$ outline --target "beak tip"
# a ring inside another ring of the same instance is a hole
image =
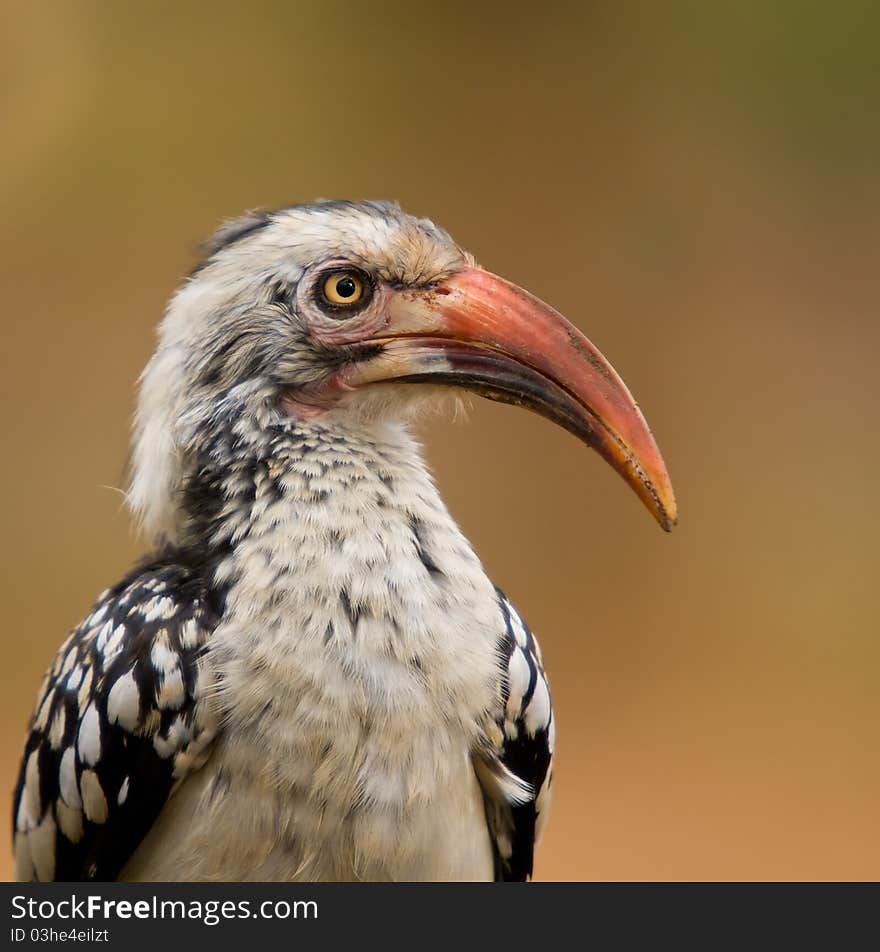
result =
[[[671,532],[678,522],[678,511],[676,499],[664,466],[661,478],[656,479],[644,478],[640,481],[631,483],[661,528],[666,532]]]
[[[658,502],[656,515],[658,523],[665,532],[670,533],[678,522],[678,514],[676,500],[670,495],[668,501],[664,502]]]

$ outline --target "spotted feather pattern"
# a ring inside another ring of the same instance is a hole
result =
[[[13,822],[18,880],[110,880],[116,877],[153,822],[177,782],[204,761],[217,728],[210,704],[204,700],[207,674],[202,651],[215,624],[215,611],[197,573],[180,560],[172,558],[141,566],[118,585],[101,596],[92,612],[64,643],[44,679],[31,720],[14,799]]]
[[[506,627],[499,644],[504,673],[501,688],[501,709],[489,734],[490,749],[477,764],[477,773],[484,791],[487,819],[493,842],[496,864],[496,880],[525,881],[532,876],[534,851],[549,806],[555,726],[549,690],[538,642],[508,599],[499,591],[497,596]]]

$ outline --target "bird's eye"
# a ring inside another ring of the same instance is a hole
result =
[[[322,303],[336,309],[358,307],[363,306],[369,298],[371,287],[367,276],[354,269],[335,270],[324,277],[319,286]]]

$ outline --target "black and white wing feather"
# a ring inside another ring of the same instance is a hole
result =
[[[501,708],[489,733],[487,749],[476,760],[477,773],[483,790],[487,817],[496,860],[496,881],[526,881],[532,876],[534,849],[549,807],[555,727],[549,690],[538,643],[511,603],[499,590],[498,597],[506,628],[499,645],[502,658]]]
[[[176,783],[204,761],[218,726],[210,704],[204,697],[209,676],[203,649],[214,627],[216,612],[197,572],[174,559],[143,565],[99,599],[93,611],[61,647],[41,686],[26,743],[14,799],[13,829],[18,880],[113,880],[152,825]]]

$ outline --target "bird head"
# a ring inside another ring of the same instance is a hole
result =
[[[173,536],[175,498],[200,440],[220,425],[267,426],[290,420],[349,420],[403,415],[418,397],[457,387],[494,400],[524,406],[563,426],[600,453],[626,480],[665,530],[676,522],[676,506],[666,466],[646,422],[629,391],[607,360],[575,326],[546,304],[515,285],[476,266],[473,258],[432,222],[412,217],[391,203],[329,201],[249,214],[223,226],[208,244],[206,258],[173,297],[160,330],[158,348],[143,374],[136,418],[130,504],[150,531]]]

